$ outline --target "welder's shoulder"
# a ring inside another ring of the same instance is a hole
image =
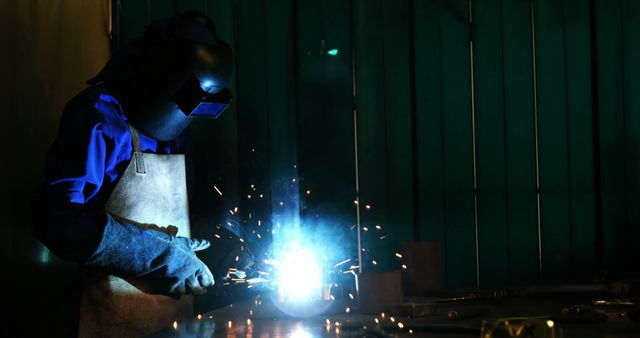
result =
[[[68,129],[82,131],[86,131],[98,129],[108,137],[127,125],[126,119],[121,109],[120,103],[117,97],[102,85],[94,85],[86,88],[71,99],[66,105],[63,113],[60,130]]]

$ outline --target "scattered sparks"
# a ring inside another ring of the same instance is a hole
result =
[[[177,330],[178,326],[178,322],[177,321],[178,320],[174,321],[172,325],[174,330]]]
[[[399,253],[395,253],[395,256],[399,258],[400,258],[404,257]]]
[[[219,195],[222,196],[223,196],[223,193],[219,190],[217,186],[214,185],[214,188]]]
[[[398,324],[397,324],[400,329],[404,328],[404,324],[402,322],[398,322]]]

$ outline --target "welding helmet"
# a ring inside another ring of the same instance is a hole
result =
[[[217,118],[230,104],[232,96],[227,86],[233,67],[233,55],[229,45],[217,37],[214,22],[200,11],[188,11],[176,17],[155,22],[149,25],[141,41],[142,46],[140,60],[127,79],[122,99],[123,106],[130,123],[145,135],[160,141],[171,141],[180,135],[195,118]]]

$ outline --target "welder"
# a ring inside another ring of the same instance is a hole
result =
[[[34,234],[54,253],[63,259],[79,263],[83,279],[78,331],[80,337],[135,337],[166,327],[174,320],[191,315],[193,311],[193,297],[203,293],[215,282],[209,267],[195,254],[211,245],[206,240],[191,238],[183,148],[187,139],[185,131],[194,119],[218,117],[230,104],[231,95],[226,86],[231,76],[233,56],[230,46],[216,35],[214,23],[202,12],[190,11],[148,25],[144,34],[116,52],[96,77],[88,81],[89,86],[68,102],[64,110],[56,138],[49,150],[46,163],[46,180],[34,193]]]

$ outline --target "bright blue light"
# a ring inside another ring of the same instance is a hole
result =
[[[323,277],[322,270],[314,252],[308,248],[302,248],[297,245],[294,245],[282,254],[285,256],[281,258],[278,270],[279,291],[282,296],[284,302],[300,302],[318,300],[321,298]]]
[[[334,56],[338,55],[338,49],[331,49],[326,53],[332,56]]]
[[[203,90],[208,92],[214,84],[214,82],[210,80],[205,80],[201,82],[201,87]]]

